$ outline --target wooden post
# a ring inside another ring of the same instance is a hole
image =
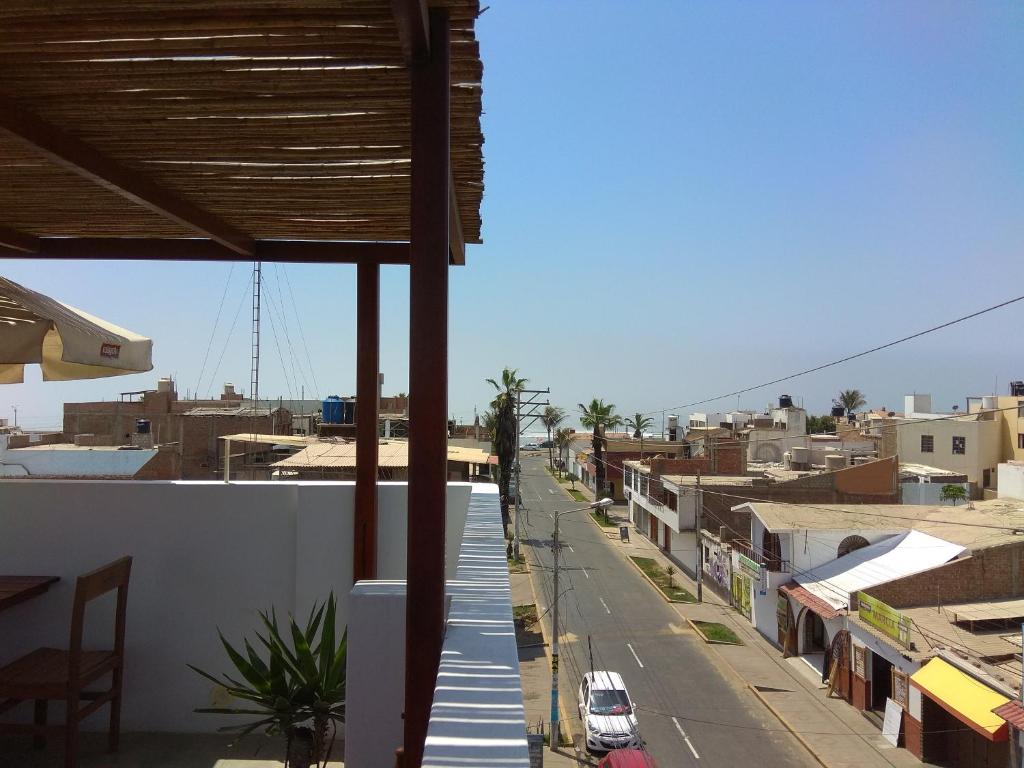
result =
[[[450,138],[449,24],[447,10],[434,8],[429,13],[430,58],[410,65],[412,123],[410,305],[410,419],[408,492],[407,599],[404,737],[404,756],[406,768],[417,768],[421,765],[444,633],[445,548],[447,440],[448,310]]]
[[[379,359],[379,264],[363,260],[357,266],[357,320],[356,455],[355,520],[353,556],[354,581],[377,578],[378,465]]]

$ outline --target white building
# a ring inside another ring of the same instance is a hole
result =
[[[901,502],[905,504],[930,505],[953,504],[953,501],[943,501],[942,490],[945,485],[957,485],[963,488],[969,499],[970,485],[965,474],[919,464],[901,463],[899,468],[900,476]]]
[[[897,451],[901,461],[908,464],[921,464],[965,475],[974,488],[973,496],[979,499],[985,489],[996,489],[997,467],[1001,460],[1001,421],[991,412],[984,411],[959,415],[932,412],[930,395],[908,395],[905,399],[905,413],[903,419],[895,419]]]

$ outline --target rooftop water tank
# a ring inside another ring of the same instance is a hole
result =
[[[789,408],[793,406],[793,398],[789,395],[779,395],[779,408]]]
[[[136,434],[150,434],[151,430],[151,424],[150,420],[146,419],[136,419]]]
[[[783,455],[783,465],[784,469],[788,470],[792,469],[792,456],[791,452],[787,451]]]
[[[831,410],[831,416],[834,418],[842,418],[845,414],[845,408],[842,406],[833,406]]]
[[[830,471],[835,471],[844,468],[846,465],[846,460],[844,456],[840,454],[830,454],[825,456],[826,468]]]
[[[331,395],[324,399],[322,403],[322,421],[326,424],[339,424],[344,423],[344,404],[341,398],[336,395]]]
[[[810,451],[808,447],[793,446],[790,451],[791,454],[792,468],[797,469],[802,469],[808,467],[810,462]]]

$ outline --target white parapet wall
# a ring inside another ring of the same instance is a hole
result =
[[[347,482],[231,482],[36,481],[24,480],[0,481],[0,573],[61,577],[49,592],[0,613],[0,666],[39,646],[67,647],[74,587],[77,576],[124,555],[134,556],[128,608],[123,726],[127,731],[207,732],[233,721],[192,711],[210,705],[214,687],[185,666],[190,663],[214,673],[229,670],[229,662],[217,638],[218,627],[230,642],[239,643],[260,627],[257,611],[275,607],[280,617],[292,613],[305,618],[312,605],[333,591],[339,601],[339,626],[347,624],[353,560],[354,483]],[[379,576],[384,579],[405,579],[407,488],[405,483],[382,483],[379,488]],[[472,488],[469,483],[448,483],[446,554],[449,578],[454,577]],[[91,604],[86,616],[85,647],[109,647],[113,624],[112,595]],[[106,719],[100,714],[83,722],[86,728],[103,729]]]

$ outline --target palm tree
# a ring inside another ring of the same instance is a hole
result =
[[[549,466],[554,470],[553,461],[553,449],[552,432],[566,417],[565,411],[560,407],[548,405],[542,413],[540,418],[543,425],[546,427],[549,453]]]
[[[555,446],[558,450],[559,461],[563,463],[559,466],[564,466],[563,456],[568,448],[573,438],[574,432],[567,428],[560,428],[556,430],[553,440]],[[562,474],[561,468],[559,470],[559,478]]]
[[[594,398],[588,407],[582,403],[578,404],[581,411],[580,423],[585,428],[592,429],[592,444],[594,451],[595,466],[596,496],[601,497],[605,492],[605,481],[606,472],[602,454],[606,429],[619,426],[623,423],[621,417],[615,413],[615,404],[606,404],[602,399]]]
[[[495,414],[495,421],[492,450],[498,457],[498,481],[502,520],[506,538],[510,521],[509,506],[509,493],[513,462],[519,437],[515,410],[517,395],[525,386],[528,380],[518,377],[517,370],[505,367],[502,373],[500,382],[489,378],[485,380],[496,389],[497,393],[490,405]]]
[[[643,459],[643,445],[644,431],[653,424],[653,419],[640,413],[635,413],[633,417],[625,419],[625,425],[633,430],[633,437],[640,439],[640,458]]]
[[[841,391],[838,398],[833,401],[836,406],[843,407],[848,415],[852,415],[856,410],[865,406],[867,401],[861,392],[855,389]]]

